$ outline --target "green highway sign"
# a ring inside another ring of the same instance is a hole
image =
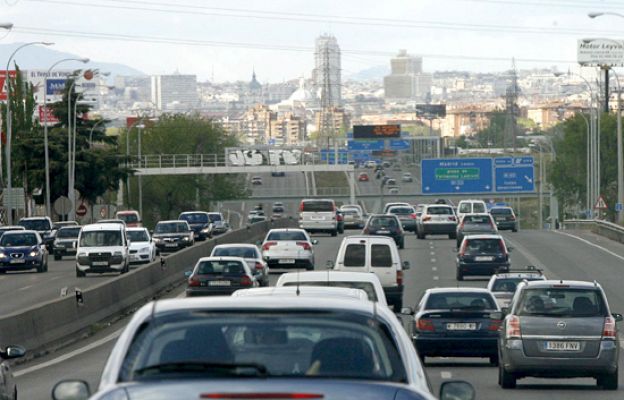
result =
[[[480,168],[435,168],[435,180],[480,180]]]

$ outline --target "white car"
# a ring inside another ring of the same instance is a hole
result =
[[[318,240],[312,240],[304,229],[293,229],[285,228],[283,229],[271,229],[267,234],[263,242],[261,243],[262,255],[270,268],[304,268],[309,271],[314,269],[314,256],[313,245],[317,244]]]
[[[510,269],[509,272],[493,274],[488,283],[487,288],[494,296],[500,308],[506,308],[510,307],[511,301],[516,290],[517,285],[522,281],[546,280],[546,278],[543,274],[542,270],[532,266],[528,266],[524,269]]]
[[[81,231],[78,240],[78,244],[76,258],[76,277],[80,278],[85,277],[87,272],[95,273],[118,272],[122,274],[129,271],[129,253],[126,230],[125,224],[107,223],[97,223],[84,226]]]
[[[156,247],[150,236],[149,231],[145,228],[127,228],[126,230],[129,241],[129,261],[131,264],[146,263],[152,262],[156,260],[157,252]]]
[[[288,287],[271,287],[247,289],[239,289],[231,295],[235,297],[256,296],[294,297],[305,297],[329,299],[330,298],[355,300],[360,301],[369,301],[368,295],[365,291],[358,289],[339,287],[323,287],[301,286],[292,286]]]
[[[386,297],[383,288],[379,279],[375,274],[362,272],[324,271],[309,271],[311,272],[289,273],[282,274],[276,283],[276,287],[316,286],[327,287],[336,287],[360,289],[366,292],[369,300],[385,306],[387,306]]]
[[[111,399],[120,394],[125,398],[199,399],[212,397],[217,398],[276,398],[304,397],[297,394],[314,394],[312,398],[342,399],[346,394],[374,399],[412,399],[431,400],[435,398],[426,374],[409,337],[396,317],[389,309],[367,301],[296,297],[287,299],[269,296],[250,296],[160,300],[144,305],[134,314],[112,349],[102,373],[98,391],[90,400]],[[73,380],[56,383],[52,395],[57,400],[86,400],[90,395],[88,383]],[[442,383],[440,398],[474,399],[474,389],[464,381],[460,392],[456,382]]]

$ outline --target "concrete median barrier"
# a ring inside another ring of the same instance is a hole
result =
[[[253,242],[261,239],[270,228],[293,227],[297,224],[295,220],[286,219],[270,222],[258,223],[233,231],[164,257],[165,261],[163,266],[159,260],[153,263],[139,267],[126,274],[106,280],[100,284],[87,288],[80,288],[82,295],[82,302],[78,301],[75,295],[75,288],[70,288],[66,296],[0,317],[0,345],[21,344],[32,352],[54,347],[60,343],[69,341],[73,337],[77,338],[89,330],[93,325],[125,312],[151,299],[164,290],[175,285],[184,283],[184,271],[191,269],[200,257],[208,256],[215,245],[224,243]]]

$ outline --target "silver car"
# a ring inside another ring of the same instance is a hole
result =
[[[304,268],[309,271],[314,269],[314,256],[313,245],[317,244],[318,240],[312,240],[304,229],[285,229],[273,229],[268,232],[264,240],[261,244],[262,256],[270,268]]]
[[[616,323],[622,320],[622,314],[611,314],[603,288],[596,282],[588,282],[555,280],[520,282],[512,301],[512,309],[503,322],[499,343],[499,385],[504,388],[515,388],[517,379],[525,377],[572,378],[581,377],[595,377],[598,385],[608,390],[616,390],[618,386],[618,366],[619,342]]]

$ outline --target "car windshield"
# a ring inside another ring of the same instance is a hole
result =
[[[18,234],[8,233],[1,236],[0,241],[0,246],[7,247],[33,246],[37,244],[37,238],[35,234],[31,233],[20,233]]]
[[[155,228],[154,233],[176,233],[187,232],[188,228],[185,223],[173,222],[168,223],[158,223]]]
[[[60,229],[57,233],[57,238],[76,238],[78,237],[81,230],[81,228],[79,227],[65,227]]]
[[[448,207],[428,207],[427,210],[427,214],[432,215],[452,215],[454,214],[452,208]]]
[[[307,212],[334,212],[334,206],[333,202],[329,201],[306,201],[302,203],[302,210],[300,211]]]
[[[212,256],[231,257],[239,257],[252,259],[259,258],[255,248],[247,247],[215,247]]]
[[[378,301],[374,285],[369,282],[339,281],[302,281],[298,282],[295,281],[291,282],[287,282],[282,286],[306,286],[329,287],[340,287],[347,288],[360,289],[365,291],[370,301]]]
[[[503,292],[514,293],[516,289],[518,283],[526,280],[527,281],[543,280],[544,279],[533,277],[519,277],[517,278],[508,278],[496,279],[493,284],[491,291],[494,292]]]
[[[208,217],[212,223],[213,222],[222,221],[223,219],[221,214],[216,213],[212,213],[208,215]]]
[[[195,273],[201,275],[240,275],[246,273],[245,269],[242,263],[238,261],[227,261],[203,261],[198,264],[196,268]]]
[[[126,223],[135,223],[139,221],[138,215],[134,213],[121,213],[117,215],[117,218],[125,222]]]
[[[249,311],[208,311],[169,312],[150,319],[148,324],[133,339],[121,367],[120,381],[159,381],[170,376],[194,378],[253,377],[293,377],[299,379],[311,379],[324,377],[399,382],[404,383],[408,380],[396,345],[388,333],[388,328],[364,315],[328,311],[282,312],[261,313]]]
[[[128,238],[129,238],[131,242],[148,242],[150,239],[148,233],[144,230],[138,230],[136,231],[128,231]]]
[[[497,308],[495,301],[489,293],[465,292],[443,292],[439,293],[432,293],[427,300],[425,308],[429,310],[436,309],[471,309],[496,310]]]
[[[269,241],[278,241],[282,240],[289,241],[307,241],[307,238],[304,232],[298,231],[274,231],[270,232],[266,240]]]
[[[466,239],[463,250],[465,255],[493,254],[503,253],[504,249],[502,239],[492,238],[494,239]]]
[[[204,223],[204,224],[209,222],[209,218],[207,214],[203,213],[185,213],[187,214],[182,214],[179,219],[182,220],[186,221],[190,224],[197,224]]]
[[[97,231],[84,231],[81,233],[79,247],[95,247],[118,246],[122,246],[122,235],[121,231],[117,230],[101,230]]]
[[[596,289],[578,289],[566,287],[558,287],[556,288],[543,288],[527,289],[523,290],[516,309],[518,315],[527,316],[578,317],[591,317],[606,316],[606,306],[600,291]]]
[[[23,220],[19,222],[19,225],[24,226],[26,230],[44,231],[52,229],[48,221],[44,219],[37,219],[35,220]]]
[[[489,212],[493,215],[511,215],[512,213],[511,209],[505,208],[492,208]]]

